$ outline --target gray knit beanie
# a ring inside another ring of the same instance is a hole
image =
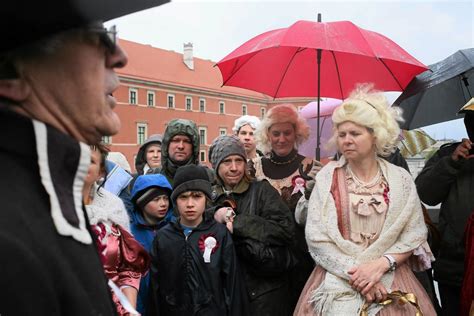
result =
[[[238,155],[244,158],[245,162],[247,160],[245,149],[243,144],[237,136],[231,136],[224,135],[216,138],[213,142],[209,150],[209,157],[213,168],[217,171],[218,167],[222,161],[227,157],[231,155]]]

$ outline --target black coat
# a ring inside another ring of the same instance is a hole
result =
[[[425,165],[415,181],[420,199],[425,203],[433,206],[441,203],[438,228],[441,236],[441,240],[438,253],[434,253],[436,260],[433,264],[435,279],[439,282],[448,285],[461,287],[464,269],[464,258],[465,248],[463,242],[464,230],[469,216],[474,208],[474,159],[454,161],[450,156],[460,143],[455,143],[442,146]]]
[[[233,193],[228,194],[224,193],[223,188],[219,185],[214,186],[214,211],[223,205],[226,199],[232,199],[236,204],[236,216],[233,223],[233,237],[238,257],[243,270],[250,303],[250,315],[260,316],[269,315],[288,315],[292,313],[288,298],[289,284],[288,271],[292,269],[296,263],[294,256],[290,250],[290,245],[294,244],[294,221],[290,212],[278,193],[266,180],[247,183],[244,179]]]
[[[50,198],[41,180],[38,164],[37,146],[32,121],[16,114],[0,110],[0,125],[2,129],[0,136],[0,192],[1,196],[0,227],[0,270],[2,274],[0,281],[0,315],[116,315],[115,307],[112,301],[104,272],[93,240],[89,244],[75,240],[73,237],[60,235],[52,218]],[[44,142],[47,138],[50,174],[65,219],[72,225],[77,226],[79,213],[86,217],[81,205],[77,214],[72,200],[74,194],[72,188],[79,164],[80,146],[76,141],[49,126],[46,130],[47,137],[39,136]],[[82,230],[90,237],[89,226],[86,222]],[[82,166],[86,170],[90,161],[86,161]],[[76,196],[81,201],[81,192],[76,192]]]
[[[180,224],[176,222],[172,222],[158,231],[152,247],[152,253],[151,280],[154,311],[151,315],[172,316],[196,315],[221,316],[231,315],[236,316],[248,316],[244,284],[240,273],[233,243],[230,233],[225,226],[210,219],[204,221],[186,237]],[[218,243],[211,255],[209,263],[204,262],[204,242],[208,236],[213,236]]]

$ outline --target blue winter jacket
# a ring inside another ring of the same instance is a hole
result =
[[[172,208],[171,202],[167,213],[164,219],[155,225],[151,225],[145,221],[141,210],[139,210],[136,204],[136,200],[145,192],[150,188],[157,187],[168,190],[171,195],[172,188],[165,176],[158,174],[148,174],[144,175],[138,176],[133,186],[131,193],[131,199],[133,206],[132,211],[129,213],[131,221],[131,231],[136,240],[150,253],[153,241],[156,235],[157,231],[168,223],[176,220]],[[147,303],[149,299],[150,272],[142,278],[138,295],[137,304],[137,310],[143,315],[147,315],[146,308]]]

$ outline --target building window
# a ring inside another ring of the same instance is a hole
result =
[[[186,105],[185,107],[187,111],[191,111],[192,109],[192,98],[190,97],[186,97]]]
[[[261,108],[260,111],[260,115],[262,120],[263,119],[266,113],[266,109],[265,108]]]
[[[107,144],[112,144],[112,137],[110,136],[102,136],[102,143]]]
[[[155,92],[151,91],[148,91],[147,94],[147,105],[150,106],[155,106]]]
[[[224,114],[225,112],[225,103],[221,101],[220,103],[219,101],[219,112],[220,114]]]
[[[175,98],[174,94],[168,94],[167,99],[168,108],[174,108],[175,106]]]
[[[219,135],[222,136],[227,135],[227,129],[225,128],[220,128],[219,131]]]
[[[205,112],[206,110],[206,104],[205,99],[202,99],[202,97],[199,101],[199,108],[200,112]]]
[[[133,88],[129,88],[129,103],[132,104],[138,104],[138,93],[137,89]]]
[[[137,144],[141,145],[142,144],[144,143],[146,138],[147,138],[147,124],[145,123],[138,123],[137,126]]]
[[[200,153],[200,162],[206,162],[206,152],[203,150],[201,150]]]
[[[243,104],[242,107],[242,115],[247,115],[247,105]]]
[[[202,127],[200,127],[199,130],[199,137],[200,145],[206,145],[207,141],[207,132],[206,128]]]

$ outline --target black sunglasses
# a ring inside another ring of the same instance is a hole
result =
[[[117,45],[117,34],[116,25],[114,25],[108,28],[95,27],[89,28],[87,30],[98,34],[101,42],[106,48],[110,53],[114,53],[116,49]]]

